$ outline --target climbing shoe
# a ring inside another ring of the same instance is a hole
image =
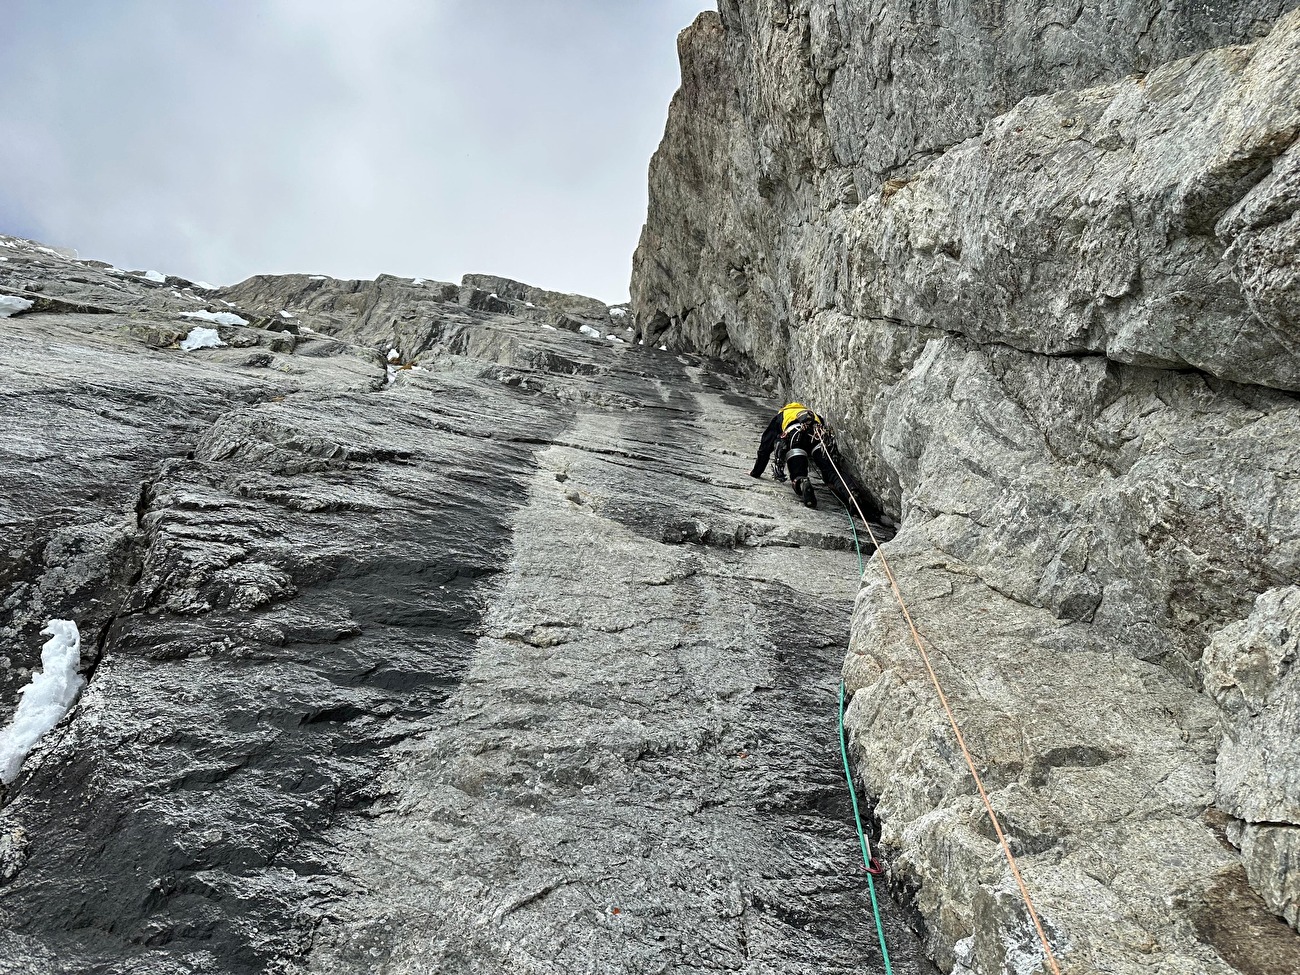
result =
[[[783,468],[775,468],[773,475],[774,479],[778,482],[784,482],[787,480],[787,476]]]
[[[800,495],[803,503],[806,507],[813,508],[817,508],[817,500],[814,488],[810,478],[803,480]]]

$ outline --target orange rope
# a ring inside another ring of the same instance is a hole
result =
[[[898,585],[896,578],[881,547],[846,480],[836,464],[827,446],[826,455],[863,521],[890,586],[903,614],[913,641],[920,654],[940,700],[991,821],[1006,859],[1022,896],[1046,955],[1046,960],[1055,975],[1062,975],[1014,856],[1010,849],[1002,828],[965,742],[964,738]]]

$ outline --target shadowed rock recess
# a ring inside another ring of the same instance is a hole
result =
[[[908,0],[722,0],[681,35],[682,83],[650,171],[650,209],[634,264],[632,313],[646,343],[721,357],[770,389],[818,404],[840,425],[867,483],[901,527],[886,546],[1065,973],[1300,973],[1300,681],[1300,211],[1300,15],[1293,0],[913,3]],[[1041,951],[972,782],[888,587],[869,565],[845,665],[855,768],[879,818],[892,889],[909,892],[924,922],[924,947],[941,969],[971,975],[1042,972]]]
[[[174,277],[158,282],[12,238],[0,238],[0,292],[33,304],[0,324],[0,519],[5,541],[0,571],[0,727],[40,658],[40,629],[50,617],[79,622],[88,686],[72,713],[44,739],[0,798],[0,973],[357,973],[852,972],[880,964],[836,738],[836,691],[858,574],[843,511],[807,511],[785,487],[746,476],[770,401],[720,362],[631,344],[621,308],[475,276],[461,286],[388,277],[372,282],[305,276],[262,277],[216,292]],[[901,972],[927,973],[911,906],[890,905],[889,938]],[[225,345],[185,352],[177,343],[195,327],[214,328]]]

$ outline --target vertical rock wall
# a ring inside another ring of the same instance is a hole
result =
[[[633,270],[633,312],[646,338],[730,358],[832,414],[872,487],[903,524],[892,550],[980,763],[1068,970],[1300,971],[1294,925],[1300,871],[1295,870],[1296,794],[1283,741],[1294,737],[1292,585],[1300,573],[1300,318],[1300,87],[1300,19],[1293,2],[932,4],[849,0],[724,0],[681,35],[683,81],[650,171],[650,209]],[[868,585],[859,599],[848,663],[859,770],[877,801],[896,885],[918,890],[931,951],[945,969],[980,972],[1033,970],[1034,946],[1024,914],[887,589]]]

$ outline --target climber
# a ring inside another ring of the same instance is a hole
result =
[[[833,438],[818,415],[808,409],[797,415],[792,423],[785,428],[778,448],[779,460],[788,470],[793,489],[807,507],[817,507],[817,499],[811,476],[811,462],[816,464],[824,483],[843,500],[848,496],[839,490],[839,479],[830,461],[829,450],[833,443]]]
[[[769,458],[775,453],[772,476],[779,481],[785,481],[788,466],[793,489],[807,507],[817,507],[817,497],[811,478],[810,461],[815,464],[825,484],[847,507],[852,497],[857,497],[859,506],[873,518],[879,517],[880,507],[849,471],[848,466],[840,453],[833,434],[821,416],[800,403],[794,402],[785,405],[771,420],[763,433],[756,462],[749,475],[760,479]]]
[[[777,449],[782,446],[782,439],[786,430],[799,414],[807,409],[802,403],[789,403],[776,413],[764,431],[760,443],[758,457],[750,474],[754,478],[762,478],[762,473],[774,451],[778,454],[773,466],[773,477],[780,482],[787,478],[784,470],[783,451]]]
[[[807,506],[816,507],[816,494],[810,479],[809,460],[810,456],[816,462],[826,484],[834,490],[839,480],[829,462],[827,452],[833,440],[821,417],[800,403],[794,402],[785,405],[772,419],[763,433],[755,466],[749,474],[760,478],[769,458],[774,452],[773,475],[778,482],[786,480],[785,468],[789,467],[793,488]]]

